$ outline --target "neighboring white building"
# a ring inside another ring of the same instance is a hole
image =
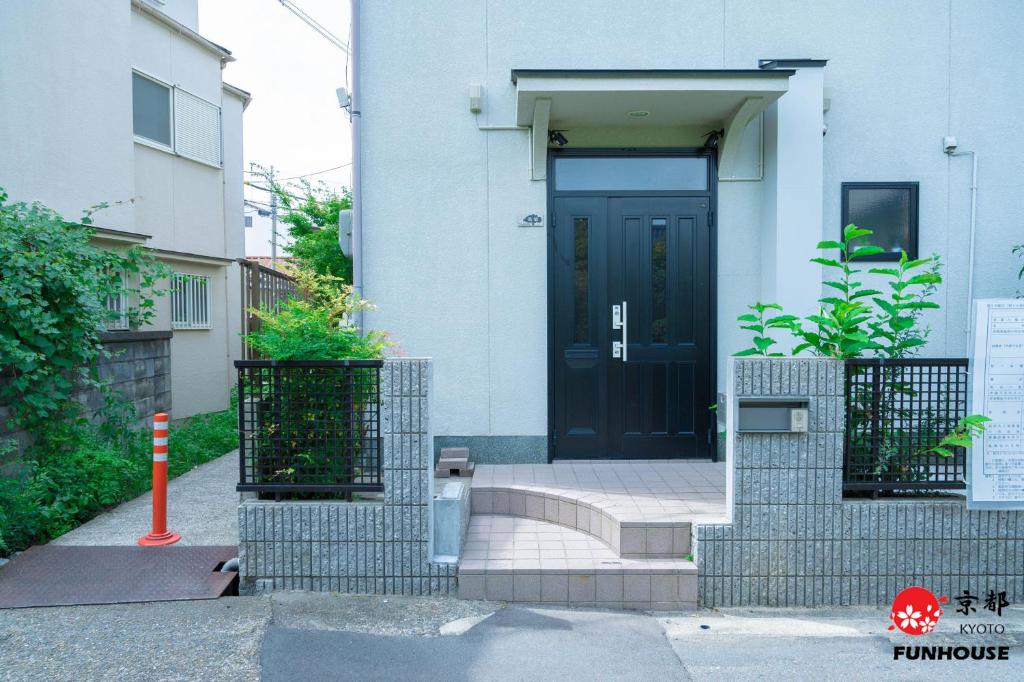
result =
[[[17,0],[0,4],[0,182],[13,200],[40,201],[74,220],[88,207],[106,201],[112,206],[94,215],[98,242],[111,247],[143,243],[174,270],[173,293],[159,299],[154,330],[171,330],[171,385],[173,418],[227,408],[234,360],[241,356],[239,266],[234,262],[244,254],[242,143],[242,115],[250,94],[223,81],[222,68],[233,59],[228,51],[197,34],[198,0],[107,0],[89,3]]]
[[[884,245],[943,255],[946,281],[935,296],[943,308],[924,317],[932,329],[926,356],[966,356],[969,297],[1013,296],[1019,264],[1010,249],[1024,240],[1020,218],[1024,141],[1016,132],[1024,99],[1019,61],[1024,4],[1013,0],[979,4],[971,0],[891,2],[741,3],[725,0],[682,2],[447,0],[440,3],[360,3],[359,49],[362,135],[362,252],[365,296],[378,306],[366,324],[390,332],[406,354],[435,358],[437,444],[468,444],[479,461],[538,461],[553,457],[708,456],[714,439],[710,405],[725,385],[725,359],[750,343],[735,320],[753,301],[780,302],[791,313],[808,314],[822,290],[820,268],[809,264],[818,239],[837,239],[844,219],[890,234]],[[957,136],[959,152],[977,153],[976,241],[972,259],[972,156],[943,153],[947,135]],[[628,359],[612,355],[623,330],[613,328],[613,305],[627,307]],[[704,151],[707,132],[725,130],[716,151]],[[548,143],[553,130],[569,140],[563,149]],[[875,187],[843,183],[897,183]]]

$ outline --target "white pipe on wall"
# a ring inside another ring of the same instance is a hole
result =
[[[353,291],[356,296],[362,299],[363,293],[362,215],[361,176],[361,107],[360,50],[361,46],[360,33],[360,0],[350,0],[351,18],[351,40],[349,45],[352,74],[350,107],[352,156],[352,226],[351,235]],[[364,328],[364,313],[360,309],[356,315],[356,324],[361,332]]]
[[[978,164],[977,154],[973,150],[963,152],[949,152],[949,156],[957,156],[970,155],[972,159],[972,170],[970,187],[971,195],[969,234],[968,266],[967,283],[967,300],[968,312],[964,333],[970,334],[973,327],[974,308],[973,303],[975,260],[976,226],[977,196],[978,184],[977,180]]]

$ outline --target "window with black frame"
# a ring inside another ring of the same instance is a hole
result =
[[[858,259],[868,261],[898,261],[903,250],[911,260],[918,257],[918,182],[848,182],[842,184],[842,218],[840,228],[840,240],[844,226],[854,224],[861,228],[871,230],[873,234],[865,238],[865,242],[882,248],[884,252]]]

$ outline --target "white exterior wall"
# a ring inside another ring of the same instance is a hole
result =
[[[128,201],[134,196],[130,56],[130,6],[128,2],[69,3],[58,0],[0,2],[0,186],[5,188],[12,200],[41,201],[69,219],[80,218],[84,209],[102,202]],[[133,204],[114,205],[96,216],[97,222],[114,229],[134,231],[135,221]],[[100,41],[86,36],[104,36]]]
[[[1018,289],[1012,245],[1024,240],[1017,215],[1024,182],[1019,171],[1024,145],[1015,132],[1023,99],[1017,34],[1024,23],[1024,4],[1008,0],[978,4],[970,0],[857,3],[813,0],[779,3],[729,0],[686,2],[595,0],[584,5],[566,0],[449,0],[441,4],[363,2],[363,143],[365,295],[379,306],[369,325],[390,331],[407,354],[435,358],[438,435],[543,435],[547,433],[547,331],[546,244],[544,231],[516,227],[517,215],[546,212],[546,183],[530,181],[528,132],[481,132],[468,108],[467,85],[485,85],[485,106],[479,124],[513,124],[516,87],[509,82],[511,68],[620,68],[643,69],[756,68],[758,58],[828,58],[822,77],[831,101],[823,143],[821,229],[805,228],[802,245],[839,234],[841,181],[920,181],[920,254],[942,253],[947,281],[936,297],[944,307],[926,318],[933,330],[926,354],[964,356],[970,160],[942,154],[942,136],[956,134],[962,148],[979,152],[977,296],[1010,296]],[[724,358],[748,344],[733,320],[791,268],[807,255],[764,242],[765,214],[783,215],[776,187],[765,197],[767,182],[720,182],[718,202],[718,384],[725,385]],[[699,144],[692,131],[580,131],[569,137],[573,146],[682,146]],[[766,265],[761,252],[775,252]]]
[[[221,56],[135,8],[129,0],[77,3],[17,0],[0,4],[0,182],[14,200],[42,201],[70,219],[77,219],[87,207],[106,201],[112,206],[93,216],[98,227],[149,235],[145,246],[164,252],[160,258],[177,271],[211,276],[211,330],[175,330],[171,343],[173,418],[227,408],[231,376],[230,361],[241,355],[238,267],[226,261],[244,256],[244,229],[242,219],[242,98],[222,88]],[[132,73],[133,68],[221,106],[223,168],[207,165],[134,141],[132,113]],[[197,0],[154,0],[146,3],[195,31]],[[153,329],[171,329],[170,295],[158,299]],[[204,258],[184,260],[167,252],[194,254]]]

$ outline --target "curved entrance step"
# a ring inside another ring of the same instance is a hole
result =
[[[551,464],[479,465],[472,483],[472,511],[476,514],[505,514],[555,523],[597,537],[624,558],[683,558],[691,552],[691,523],[719,521],[725,517],[725,469],[722,463],[669,460],[630,460],[626,461],[557,461]]]
[[[674,513],[655,508],[645,509],[638,507],[631,496],[600,494],[561,489],[512,485],[493,487],[477,485],[475,481],[471,490],[471,509],[473,514],[498,514],[545,521],[588,534],[603,541],[618,555],[625,558],[661,558],[684,557],[689,553],[692,533],[690,520],[680,512]]]
[[[694,563],[683,559],[623,559],[602,542],[582,532],[542,520],[493,515],[474,515],[471,520],[466,546],[458,569],[459,598],[617,608],[662,609],[695,608],[697,603],[697,570]]]

